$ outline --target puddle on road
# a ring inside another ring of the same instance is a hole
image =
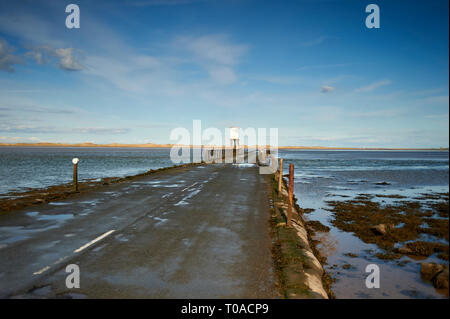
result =
[[[143,186],[148,185],[155,188],[173,188],[183,186],[184,181],[179,181],[176,183],[169,184],[165,184],[163,183],[168,181],[166,180],[158,180],[156,181],[137,181],[132,183],[131,187],[135,188],[139,188]]]
[[[39,215],[36,217],[38,220],[47,221],[58,221],[60,222],[65,221],[74,217],[74,214],[57,214],[53,215]]]
[[[26,226],[0,226],[0,244],[8,245],[32,238],[34,234],[46,231],[57,228],[63,223],[73,218],[74,214],[51,214],[42,215],[38,211],[27,212],[25,215],[38,221],[47,222],[40,225],[31,224]]]
[[[156,217],[152,215],[147,215],[147,217],[148,217],[156,221],[158,221],[153,225],[156,227],[161,226],[159,225],[165,224],[168,220],[169,219],[165,218]]]
[[[53,247],[62,241],[58,240],[54,240],[56,241],[52,241],[48,243],[38,246],[43,249],[48,249]]]
[[[133,182],[133,184],[137,184],[148,185],[160,184],[162,182],[166,180],[157,180],[155,181],[137,181]]]
[[[50,202],[47,204],[54,206],[62,206],[74,204],[70,202]]]
[[[237,164],[233,164],[233,166],[235,166],[239,168],[255,167],[256,165],[257,164],[247,163],[239,163]]]
[[[200,185],[199,188],[192,191],[187,195],[184,197],[178,202],[173,205],[176,206],[184,206],[190,204],[186,201],[189,199],[190,199],[195,196],[201,191],[202,185]]]
[[[155,220],[159,221],[153,226],[157,227],[167,222],[169,220],[167,219],[156,217],[154,217],[154,221]]]
[[[130,240],[127,238],[122,234],[117,234],[116,236],[115,234],[115,239],[121,242],[127,242]]]
[[[100,245],[96,247],[91,251],[96,252],[97,252],[101,250],[107,246],[107,244],[103,244],[101,245]]]
[[[95,206],[100,202],[102,201],[99,199],[95,199],[93,200],[88,200],[79,202],[79,204],[86,205]]]
[[[2,226],[4,227],[0,227],[0,244],[5,245],[4,248],[11,244],[25,240],[31,238],[31,237],[27,231],[26,231],[24,226]]]
[[[26,215],[31,217],[35,217],[40,214],[38,213],[40,212],[35,212],[37,211],[34,212],[30,212],[26,213]]]
[[[173,205],[176,206],[184,206],[189,205],[189,203],[185,201],[182,200]]]
[[[164,188],[174,188],[184,186],[184,184],[178,183],[179,184],[175,184],[159,185],[153,185],[153,187]]]
[[[187,238],[183,238],[185,239],[182,239],[183,244],[187,247],[190,247],[192,244],[190,239]]]
[[[120,196],[122,194],[118,192],[109,191],[105,191],[107,192],[103,192],[103,194],[110,196],[115,198]]]

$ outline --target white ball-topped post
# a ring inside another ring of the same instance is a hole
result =
[[[73,186],[74,192],[78,192],[78,172],[77,168],[79,160],[78,158],[74,158],[72,159],[73,167]]]

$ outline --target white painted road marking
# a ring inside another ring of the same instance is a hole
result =
[[[116,230],[111,230],[107,232],[93,240],[81,247],[74,251],[74,253],[76,253],[80,252],[93,244],[99,241],[113,233]]]
[[[47,266],[38,271],[33,273],[33,275],[37,275],[41,274],[51,268],[48,266]]]
[[[38,271],[33,273],[33,275],[37,275],[41,274],[46,271],[50,269],[51,267],[49,266],[47,266]],[[69,257],[70,256],[65,256],[59,259],[55,262],[51,265],[53,266],[56,265],[60,263]]]
[[[191,185],[183,189],[182,192],[183,192],[188,189],[196,185],[197,184],[199,183],[197,182],[196,182]]]
[[[74,253],[76,253],[80,252],[86,248],[99,241],[113,233],[116,230],[111,230],[93,240],[81,247],[74,251]],[[39,275],[50,269],[50,266],[47,266],[38,271],[33,273],[33,275]],[[56,265],[62,262],[70,256],[64,256],[56,261],[51,265]]]

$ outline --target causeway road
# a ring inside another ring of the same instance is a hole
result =
[[[64,200],[37,205],[21,210],[0,215],[0,298],[276,298],[272,261],[269,219],[270,215],[267,184],[256,166],[247,164],[211,164],[177,168],[115,184],[103,186],[89,192],[76,194]],[[80,288],[66,288],[66,277],[73,273],[65,271],[68,264],[76,264],[80,271]]]

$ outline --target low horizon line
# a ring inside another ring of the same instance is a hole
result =
[[[183,147],[203,147],[207,146],[212,147],[223,147],[228,148],[231,146],[225,145],[195,145],[163,143],[139,143],[135,144],[125,143],[109,143],[101,144],[89,142],[70,143],[48,142],[30,142],[28,143],[22,142],[16,143],[0,143],[0,147],[9,146],[16,146],[31,147],[35,146],[48,147],[111,147],[109,148],[118,147],[123,147],[162,148],[167,148],[175,146]],[[278,146],[277,149],[326,149],[349,150],[445,150],[449,151],[449,147],[376,147],[334,147],[326,146],[294,146]],[[252,147],[256,147],[259,145],[239,145],[245,148]],[[271,145],[265,145],[268,149]]]

